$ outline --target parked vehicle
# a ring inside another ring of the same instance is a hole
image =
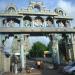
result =
[[[75,75],[75,62],[73,62],[69,64],[63,68],[63,72],[68,74]]]

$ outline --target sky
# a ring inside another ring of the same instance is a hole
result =
[[[55,8],[60,7],[64,10],[67,14],[68,15],[74,18],[72,19],[75,19],[75,0],[31,0],[32,1],[42,1],[45,7],[48,9],[54,10]],[[24,8],[26,8],[28,5],[30,0],[5,0],[0,0],[0,10],[1,10],[5,9],[8,4],[13,3],[16,5],[17,9]],[[30,43],[33,43],[37,41],[40,41],[44,43],[47,44],[49,43],[49,39],[46,37],[33,37],[31,38],[30,39]],[[75,20],[72,21],[72,26],[75,26],[74,23],[75,25]],[[42,40],[40,40],[40,39],[41,39]]]

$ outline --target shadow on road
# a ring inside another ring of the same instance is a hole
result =
[[[55,70],[45,69],[41,71],[41,75],[62,75],[60,74]]]

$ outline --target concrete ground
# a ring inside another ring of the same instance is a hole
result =
[[[26,62],[29,64],[27,65],[30,65],[34,67],[34,69],[32,69],[31,73],[27,73],[24,71],[20,73],[16,74],[12,73],[6,73],[2,75],[63,75],[61,72],[60,74],[56,68],[55,70],[50,68],[52,68],[52,65],[50,64],[45,63],[44,66],[44,68],[40,70],[36,69],[35,64],[35,62],[30,60]]]
[[[58,72],[56,71],[58,70],[53,70],[45,69],[41,71],[37,70],[35,70],[30,73],[23,72],[21,73],[16,74],[12,73],[6,73],[3,75],[64,75]]]
[[[56,68],[56,70],[52,69],[50,69],[46,66],[45,65],[44,69],[41,70],[35,69],[32,70],[31,73],[26,73],[25,71],[17,74],[11,73],[6,73],[3,75],[63,75],[61,72],[60,74]]]
[[[2,75],[41,75],[41,72],[39,70],[35,69],[34,71],[33,69],[31,73],[29,73],[23,72],[15,74],[13,73],[5,73]]]

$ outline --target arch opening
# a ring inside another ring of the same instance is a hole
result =
[[[42,27],[43,25],[44,19],[42,17],[38,16],[37,17],[36,16],[34,20],[35,22],[35,26],[38,27]]]
[[[34,8],[37,8],[40,12],[41,7],[40,9],[40,5],[36,4],[35,6],[34,4]]]
[[[70,27],[70,21],[68,20],[57,20],[56,23],[57,23],[59,27]]]
[[[14,7],[9,7],[8,10],[8,12],[15,12],[16,11]]]
[[[16,18],[7,18],[3,20],[3,23],[4,27],[18,27],[20,23],[20,22],[21,21]]]
[[[25,20],[33,21],[32,20],[32,18],[30,16],[26,16],[22,19]]]
[[[48,27],[52,27],[53,22],[54,23],[52,18],[49,16],[46,18],[46,23]]]
[[[24,26],[31,26],[32,18],[30,16],[26,16],[23,18],[24,22]]]

